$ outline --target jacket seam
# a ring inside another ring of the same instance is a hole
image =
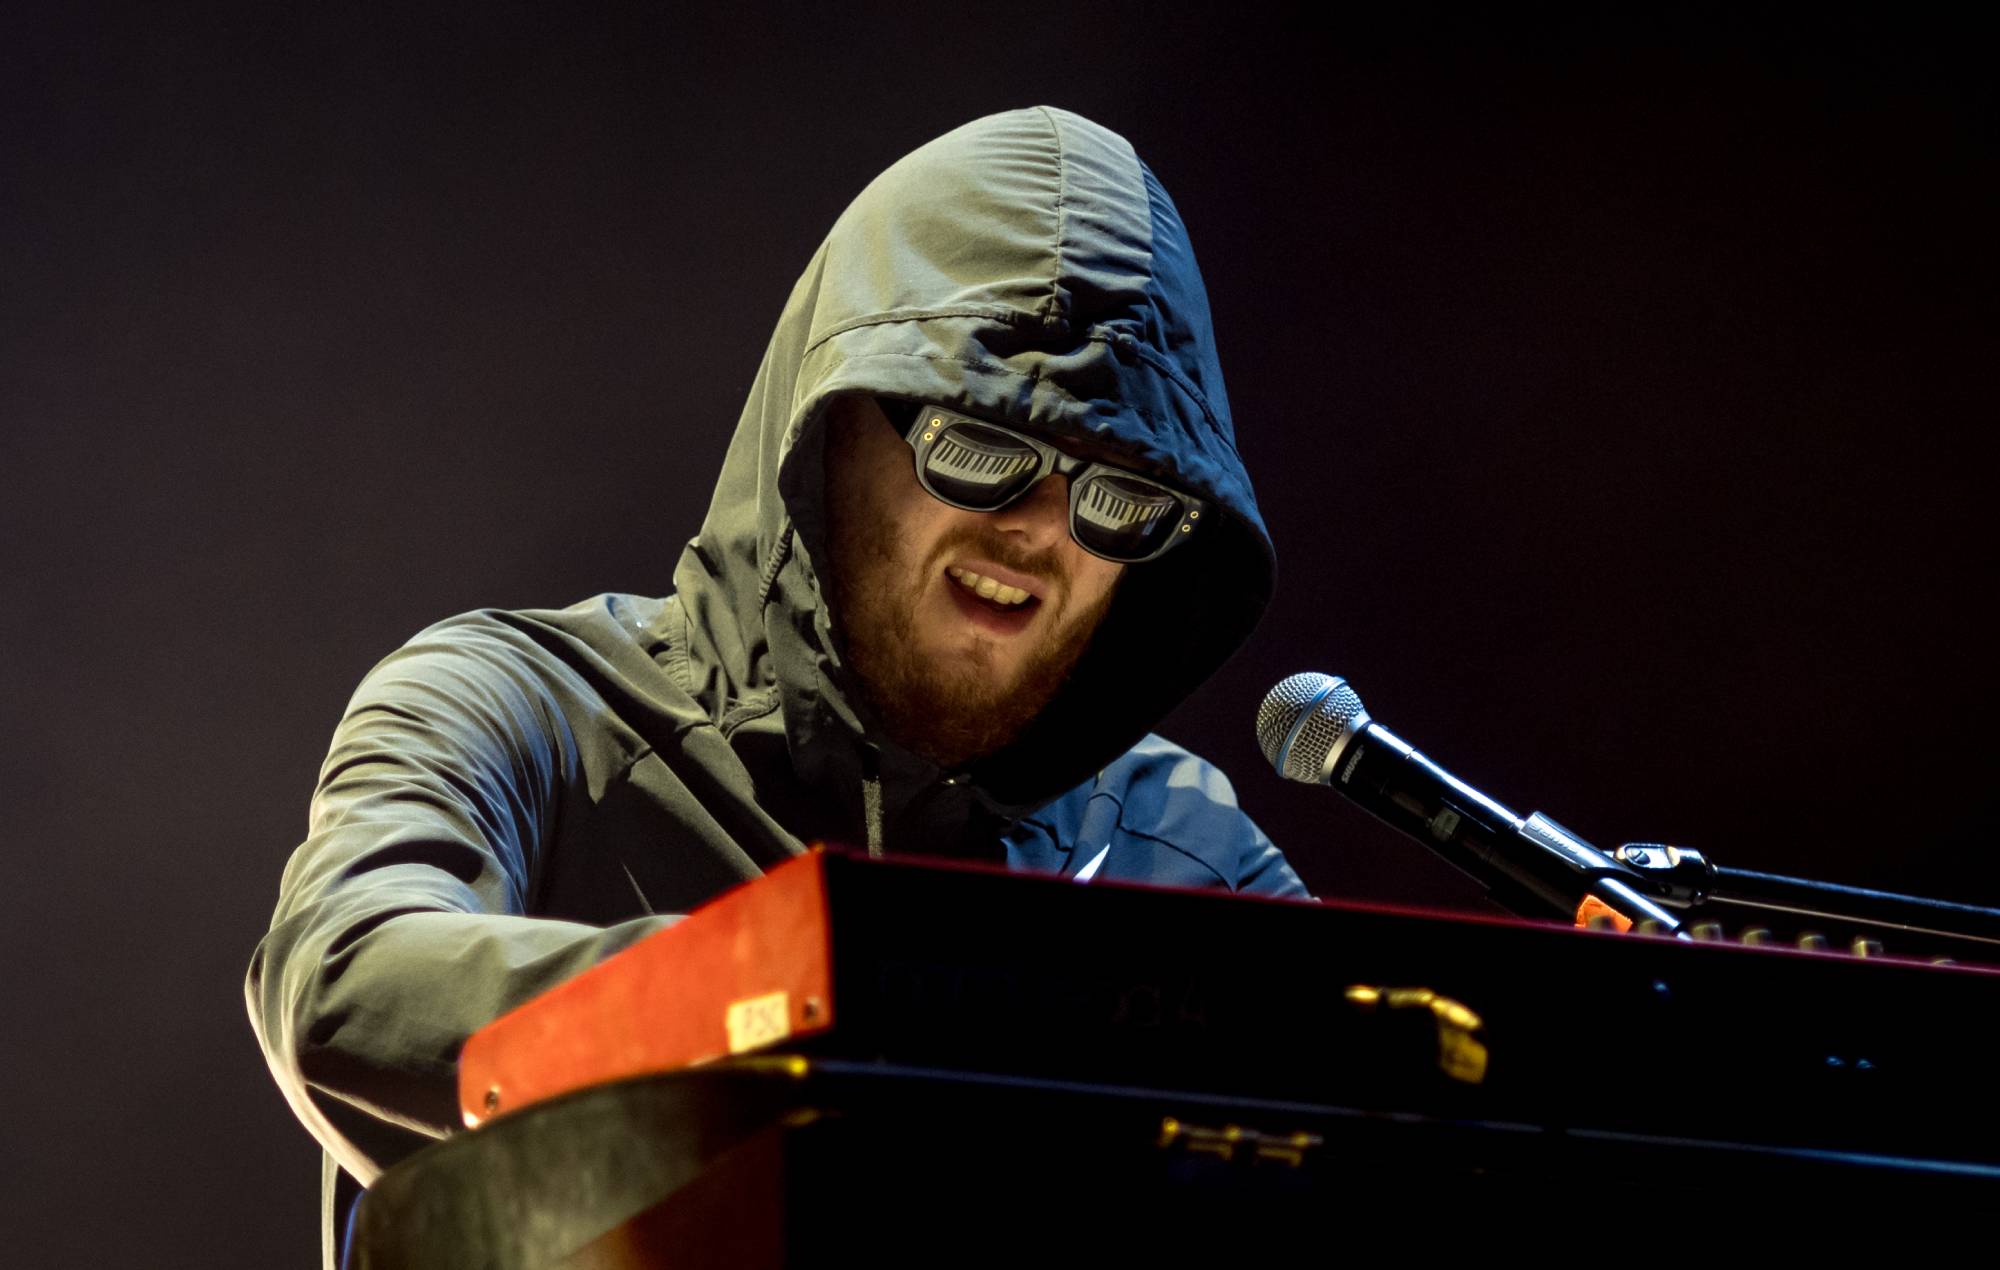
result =
[[[762,569],[757,592],[758,607],[760,611],[770,606],[773,592],[779,574],[791,554],[793,526],[791,518],[788,513],[781,520],[772,552]]]
[[[685,605],[677,594],[669,599],[678,620],[678,639],[675,638],[675,631],[670,627],[665,641],[669,674],[677,686],[694,700],[693,675],[688,650],[692,638]]]
[[[998,321],[1010,326],[1039,327],[1044,325],[1043,320],[1036,315],[997,305],[985,306],[968,305],[929,309],[901,309],[850,319],[834,326],[809,341],[802,353],[802,358],[809,355],[831,339],[851,331],[872,326],[922,321],[940,318],[971,318]]]
[[[1200,856],[1168,840],[1135,828],[1131,828],[1124,823],[1121,816],[1116,829],[1132,837],[1150,841],[1184,856],[1198,864],[1215,876],[1224,889],[1233,892],[1237,889],[1232,881]]]
[[[1015,371],[1003,362],[970,359],[942,354],[911,351],[851,354],[843,360],[850,364],[878,358],[927,360],[983,370],[1003,370],[1019,374],[1035,382],[1047,382],[1035,374]],[[1241,463],[1241,457],[1234,444],[1213,422],[1213,417],[1202,398],[1188,386],[1176,382],[1202,410],[1204,421],[1210,424],[1209,432]],[[1147,420],[1158,428],[1163,428],[1171,422],[1145,407],[1123,401],[1120,407]],[[1089,341],[1112,345],[1112,337],[1102,334],[1093,334],[1086,337]],[[1146,357],[1149,365],[1153,364],[1152,359]]]
[[[931,310],[902,310],[855,319],[836,325],[808,343],[802,356],[808,356],[828,341],[848,332],[872,326],[922,321],[938,318],[970,318],[996,321],[1009,326],[1047,328],[1048,322],[1016,310],[993,307],[966,306]],[[1134,338],[1130,346],[1131,353],[1187,396],[1196,405],[1210,433],[1240,461],[1241,457],[1233,439],[1224,431],[1204,393],[1150,347]],[[868,357],[914,357],[969,366],[981,366],[989,363],[918,352],[851,354],[845,361],[858,361]],[[1092,332],[1084,338],[1107,346],[1117,356],[1116,339],[1111,333]],[[1164,422],[1156,414],[1128,404],[1129,409],[1157,423]],[[990,363],[1003,369],[1005,363]]]
[[[735,731],[745,723],[770,714],[781,704],[779,694],[775,691],[747,696],[726,712],[714,725],[726,742]]]
[[[780,706],[780,697],[776,690],[748,694],[723,711],[720,719],[707,715],[674,724],[670,734],[678,739],[702,727],[715,727],[726,737],[743,723],[770,713]],[[679,688],[699,706],[703,703],[694,690],[692,664],[688,649],[691,642],[689,618],[677,595],[669,598],[680,619],[678,636],[670,629],[664,642],[669,673]],[[625,779],[631,768],[658,750],[649,742],[642,742],[626,757],[623,768],[616,772],[613,779]]]
[[[1211,433],[1229,449],[1230,453],[1240,460],[1240,456],[1232,438],[1223,431],[1204,394],[1190,382],[1170,363],[1157,355],[1149,346],[1134,338],[1129,351],[1182,391],[1198,408]],[[1112,334],[1092,333],[1085,338],[1111,346],[1116,357],[1116,342]],[[1147,412],[1134,407],[1137,412],[1143,414]]]
[[[1067,317],[1061,306],[1061,283],[1064,265],[1065,223],[1068,174],[1060,127],[1046,108],[1038,108],[1049,128],[1054,146],[1057,172],[1057,190],[1054,204],[1055,226],[1053,247],[1054,267],[1050,281],[1050,293],[1043,307],[1042,324],[1046,327],[1066,327]]]

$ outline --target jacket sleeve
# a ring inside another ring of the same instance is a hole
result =
[[[587,798],[578,748],[546,672],[497,633],[436,628],[378,666],[359,687],[336,731],[312,804],[308,833],[285,869],[273,924],[253,957],[244,991],[252,1025],[290,1106],[344,1169],[366,1185],[398,1158],[457,1127],[454,1065],[466,1037],[493,1018],[675,919],[654,916],[603,928],[525,916],[566,810]]]

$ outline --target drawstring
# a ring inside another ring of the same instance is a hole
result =
[[[875,751],[871,747],[864,750],[862,796],[868,856],[878,859],[883,854],[882,792]]]

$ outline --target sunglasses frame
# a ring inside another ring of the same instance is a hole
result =
[[[1155,560],[1191,535],[1208,509],[1205,502],[1152,478],[1121,467],[1069,456],[1048,442],[1004,426],[926,404],[884,400],[880,403],[893,421],[900,410],[915,410],[903,432],[904,441],[910,446],[917,480],[927,493],[950,506],[972,512],[997,512],[1024,498],[1051,473],[1065,476],[1069,483],[1068,533],[1081,549],[1097,557],[1121,564],[1141,564]],[[925,467],[928,450],[945,431],[958,423],[1000,433],[1032,449],[1038,457],[1034,474],[1016,494],[994,507],[973,507],[942,494],[931,482]],[[1101,475],[1135,481],[1180,499],[1182,511],[1178,525],[1159,546],[1144,556],[1129,559],[1105,554],[1083,541],[1076,531],[1079,499],[1090,478]]]

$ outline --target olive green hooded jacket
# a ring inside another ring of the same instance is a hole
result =
[[[1175,206],[1123,138],[1070,113],[1038,107],[980,119],[917,150],[873,181],[840,218],[791,292],[745,406],[699,536],[684,549],[668,599],[604,596],[563,610],[472,613],[426,630],[368,674],[338,727],[313,800],[309,835],[288,863],[274,920],[248,971],[246,1001],[259,1041],[291,1106],[345,1173],[365,1185],[401,1156],[456,1127],[454,1064],[464,1039],[486,1022],[818,840],[979,857],[1079,876],[1303,896],[1304,888],[1213,767],[1148,732],[1247,637],[1271,594],[1273,554],[1236,446],[1200,278]],[[1085,439],[1206,500],[1220,513],[1175,552],[1127,571],[1109,615],[1063,691],[1014,746],[964,772],[943,772],[883,739],[849,681],[823,590],[822,421],[828,400],[846,392],[925,401],[1053,437]]]

